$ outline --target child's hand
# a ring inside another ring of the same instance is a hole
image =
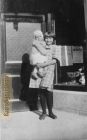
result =
[[[39,69],[40,67],[41,69],[41,63],[37,63],[36,67]]]
[[[37,75],[41,78],[42,78],[46,75],[46,71],[41,72],[39,71],[38,70]]]

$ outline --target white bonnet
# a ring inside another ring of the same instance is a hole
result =
[[[40,36],[44,36],[43,35],[42,31],[38,30],[34,31],[34,37]]]

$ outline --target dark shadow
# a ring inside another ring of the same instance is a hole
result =
[[[29,110],[34,111],[32,110],[37,110],[38,109],[37,105],[38,99],[38,89],[30,88],[29,87],[31,73],[33,69],[33,67],[30,63],[29,58],[29,56],[26,52],[22,57],[21,71],[20,75],[21,79],[21,86],[22,84],[21,93],[19,99],[26,102],[29,108]]]
[[[26,102],[29,108],[29,110],[34,111],[34,110],[38,110],[38,96],[39,90],[35,88],[29,88],[28,91]]]
[[[24,112],[29,111],[28,106],[27,107],[26,102],[22,101],[15,101],[11,103],[11,111],[12,113],[19,112]]]
[[[36,111],[32,111],[39,116],[43,113],[42,112],[38,110],[34,110]]]

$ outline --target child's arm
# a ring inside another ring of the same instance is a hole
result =
[[[34,41],[33,44],[42,55],[46,55],[47,54],[46,50],[38,41]]]
[[[50,60],[44,63],[41,63],[37,64],[38,69],[39,68],[42,68],[52,65],[56,64],[56,59],[51,59],[53,60]]]

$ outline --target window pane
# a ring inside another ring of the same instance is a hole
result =
[[[33,36],[33,32],[38,29],[41,29],[41,24],[39,23],[18,23],[18,28],[17,32],[14,28],[14,26],[12,22],[6,22],[6,45],[7,61],[21,61],[22,55],[25,53],[30,53],[31,48],[32,44]]]
[[[66,46],[68,45],[64,46],[58,45],[57,54],[59,62],[59,64],[57,64],[57,66],[56,71],[57,69],[56,75],[57,77],[56,84],[71,85],[85,85],[85,78],[84,67],[83,52],[83,46]]]

